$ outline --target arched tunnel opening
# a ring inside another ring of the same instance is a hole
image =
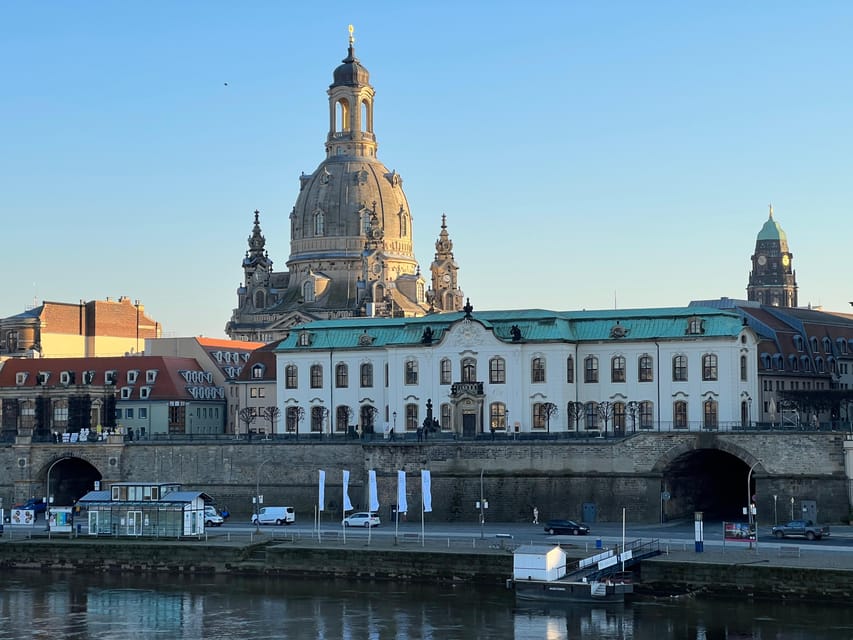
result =
[[[705,520],[741,521],[745,519],[744,510],[750,497],[755,494],[755,478],[754,473],[747,488],[749,465],[735,455],[715,449],[700,449],[685,453],[674,459],[664,471],[662,482],[662,497],[668,496],[669,500],[662,500],[662,515],[666,520],[693,518],[696,511],[703,512]]]
[[[45,484],[48,496],[53,498],[53,506],[71,506],[81,497],[93,489],[96,481],[100,481],[102,476],[95,467],[88,462],[79,458],[69,457],[55,461],[45,469]]]

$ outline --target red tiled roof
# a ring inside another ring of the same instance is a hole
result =
[[[36,388],[40,372],[49,373],[47,387],[60,385],[61,372],[74,372],[76,386],[84,384],[84,372],[94,372],[93,386],[100,387],[104,386],[107,371],[116,371],[115,385],[117,390],[128,386],[131,390],[130,399],[140,399],[139,391],[141,387],[150,387],[148,400],[193,400],[192,394],[188,391],[189,387],[216,387],[214,383],[202,375],[186,380],[180,371],[205,372],[195,358],[154,356],[16,359],[6,360],[0,372],[0,388]],[[146,383],[146,372],[151,370],[158,371],[154,383]],[[25,385],[16,385],[17,373],[28,373]],[[128,383],[128,371],[139,371],[135,383]]]

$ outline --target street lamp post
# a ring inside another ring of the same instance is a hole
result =
[[[394,438],[396,433],[396,424],[397,412],[395,411],[393,412],[392,413],[392,419],[393,421],[391,434],[391,438]]]
[[[754,522],[754,517],[752,500],[751,479],[754,469],[762,461],[758,460],[750,466],[747,477],[747,506],[748,520],[750,532],[750,548],[752,548],[752,534]],[[757,534],[756,532],[755,541],[757,545]]]
[[[259,463],[257,470],[256,480],[255,509],[256,533],[258,533],[260,529],[260,522],[259,518],[260,504],[261,499],[259,482],[261,469],[267,463],[273,461],[270,459],[266,459]]]
[[[480,516],[481,538],[482,540],[484,537],[484,528],[485,512],[486,504],[484,496],[484,490],[483,479],[484,469],[481,469],[480,482],[480,499],[479,504]]]

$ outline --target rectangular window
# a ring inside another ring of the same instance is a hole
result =
[[[363,363],[360,368],[360,386],[364,388],[368,388],[373,387],[373,368],[372,364],[368,363]]]
[[[687,361],[687,357],[683,355],[677,355],[673,357],[673,372],[672,377],[673,381],[688,381]]]
[[[134,417],[134,408],[127,408],[125,411],[125,415],[126,419],[133,419]]]
[[[686,429],[688,425],[687,418],[687,403],[684,401],[676,401],[674,404],[673,419],[674,417],[674,428],[681,429]]]
[[[649,355],[644,355],[639,357],[638,366],[638,378],[639,382],[653,382],[653,358]]]
[[[250,397],[253,398],[257,398],[257,388],[255,387],[250,387]]]
[[[545,368],[545,360],[541,357],[534,357],[531,362],[531,383],[543,383],[546,381]]]
[[[584,379],[585,383],[596,383],[599,381],[598,372],[598,360],[595,356],[590,356],[585,359],[584,366]]]
[[[715,381],[718,379],[717,360],[717,356],[713,354],[707,354],[703,356],[703,381]]]
[[[406,420],[405,425],[406,431],[412,432],[417,430],[418,426],[418,404],[406,404]]]
[[[616,356],[612,358],[611,369],[611,381],[615,383],[621,383],[626,381],[626,362],[624,357],[620,356]]]
[[[148,415],[147,416],[148,412],[147,408],[139,408],[139,418],[142,419],[147,419]]]
[[[546,417],[544,407],[544,403],[534,403],[533,407],[532,426],[533,430],[544,430],[546,427]]]
[[[408,360],[405,364],[405,385],[414,385],[418,384],[418,366],[416,360]]]
[[[322,366],[316,364],[311,366],[310,371],[310,386],[315,389],[322,388],[323,384],[323,375]]]
[[[498,357],[491,359],[489,363],[489,382],[492,384],[505,384],[506,380],[506,370],[505,359]]]
[[[335,371],[336,379],[336,388],[348,388],[348,369],[347,365],[343,363],[339,363],[336,367]]]
[[[452,365],[451,360],[446,358],[441,360],[440,365],[440,384],[447,385],[451,384],[452,380]]]
[[[152,384],[156,381],[157,375],[157,370],[147,370],[146,373],[146,383],[148,384]]]

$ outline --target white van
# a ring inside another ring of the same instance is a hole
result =
[[[279,525],[292,524],[295,520],[295,512],[293,507],[285,506],[267,506],[261,508],[258,514],[252,514],[252,524],[274,524]]]

